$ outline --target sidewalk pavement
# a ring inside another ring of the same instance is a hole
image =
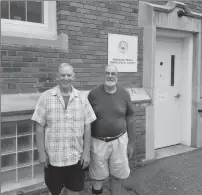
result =
[[[133,170],[129,178],[124,181],[124,189],[134,192],[138,195],[202,195],[202,149],[197,149],[192,151],[185,153],[157,160],[150,164],[143,167],[140,167],[135,170]]]

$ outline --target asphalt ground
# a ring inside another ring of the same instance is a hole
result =
[[[136,192],[137,195],[202,195],[202,149],[198,149],[185,153],[157,160],[143,167],[139,167],[132,171],[130,177],[124,181],[124,188],[128,191]]]

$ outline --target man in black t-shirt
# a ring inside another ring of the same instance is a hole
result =
[[[91,151],[91,159],[89,169],[89,173],[92,180],[92,194],[102,194],[102,186],[103,180],[110,176],[110,188],[112,195],[121,195],[121,179],[125,179],[130,175],[130,170],[128,160],[132,155],[134,150],[135,144],[135,131],[134,108],[129,94],[127,90],[122,87],[117,85],[118,77],[118,69],[114,66],[110,65],[105,67],[105,73],[104,82],[105,83],[90,91],[88,98],[95,113],[97,118],[91,125],[92,134]]]

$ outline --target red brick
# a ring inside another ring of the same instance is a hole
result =
[[[69,40],[69,44],[72,45],[82,45],[84,43],[82,41],[74,40]]]
[[[96,85],[96,86],[100,84],[101,83],[96,81],[94,82],[89,81],[88,80],[87,85]]]
[[[92,10],[96,10],[96,6],[86,5],[85,3],[84,8]]]
[[[117,14],[117,10],[115,9],[108,9],[108,13],[115,14]],[[120,12],[120,11],[119,10],[119,12]]]
[[[21,89],[24,88],[33,88],[33,84],[27,83],[20,83],[19,86]]]
[[[21,81],[19,82],[24,83],[36,83],[40,80],[37,78],[23,78],[19,80]]]
[[[11,62],[3,61],[1,63],[1,67],[11,67]]]
[[[50,58],[40,57],[36,59],[38,60],[36,61],[41,62],[47,63],[51,62],[55,62],[54,58]],[[57,58],[56,57],[56,59],[57,59]]]
[[[59,53],[59,58],[67,58],[71,56],[67,53]],[[73,58],[76,58],[80,56],[77,54],[71,54],[77,56]]]
[[[12,73],[12,77],[15,78],[25,78],[29,77],[29,73],[15,72],[17,73]]]
[[[17,56],[29,57],[33,57],[33,53],[28,51],[17,51],[16,54],[17,52]]]
[[[70,59],[70,63],[83,63],[85,61],[82,59]]]
[[[30,67],[46,67],[47,66],[46,63],[35,62],[31,62],[30,65]]]
[[[56,84],[51,82],[46,82],[45,84],[44,82],[44,87],[52,88],[52,87],[56,86]]]
[[[105,8],[110,9],[115,9],[117,11],[121,9],[119,6],[116,6],[112,4],[105,3]],[[117,13],[117,12],[116,11],[116,13]]]
[[[27,50],[34,52],[44,52],[57,53],[58,51],[58,49],[48,48],[50,47],[43,48],[45,47],[38,48],[40,47],[29,47],[29,49]]]
[[[22,62],[13,62],[12,65],[12,67],[22,67],[22,65],[23,67]]]
[[[53,69],[51,68],[57,69],[59,65],[58,63],[49,63],[47,67]]]
[[[129,7],[130,9],[131,5],[130,3],[126,1],[126,3],[120,3],[120,6],[123,7]]]
[[[9,45],[1,45],[1,49],[4,50],[13,50],[11,51],[15,50],[13,51],[17,50],[21,50],[21,46]]]
[[[2,56],[2,61],[16,61],[14,62],[18,61],[16,62],[22,61],[22,57],[20,56]]]
[[[97,16],[102,16],[103,14],[103,12],[96,10],[90,10],[90,14]]]
[[[1,74],[1,78],[10,78],[12,74],[11,73],[7,73],[3,72],[5,73]]]
[[[103,12],[108,12],[108,9],[100,7],[97,7],[97,10]]]
[[[38,89],[34,87],[32,88],[20,88],[20,93],[37,93],[38,91]]]
[[[67,26],[68,31],[69,30],[76,31],[81,31],[81,27],[71,26]]]
[[[46,73],[43,73],[40,72],[36,73],[30,73],[30,77],[33,78],[42,78],[46,77]]]
[[[39,71],[39,68],[35,67],[22,67],[21,70],[22,68],[22,73],[34,73]]]
[[[88,19],[96,20],[98,18],[96,16],[88,14],[84,14],[86,15],[84,17]]]
[[[74,49],[77,50],[75,49],[84,50],[88,50],[89,48],[89,46],[77,45],[70,45],[70,49]]]
[[[70,4],[70,2],[68,1],[57,1],[57,7],[61,7],[62,8],[64,6],[69,6]]]
[[[80,77],[85,76],[93,76],[89,74],[91,73],[78,73],[75,75],[79,77],[82,76]]]
[[[83,36],[83,32],[71,30],[68,30],[69,34],[70,35]],[[66,30],[66,27],[65,28]]]
[[[67,10],[71,12],[76,12],[77,10],[78,9],[74,6],[67,6],[66,9]]]
[[[83,13],[73,12],[72,11],[71,16],[79,18],[78,19],[77,21],[81,21],[79,19],[82,18],[84,18],[86,14]]]
[[[37,62],[39,60],[37,58],[27,57],[23,57],[22,60],[24,62]]]
[[[90,73],[90,76],[100,76],[100,73]]]
[[[39,82],[44,82],[42,83],[47,82],[48,78],[47,80],[47,77],[41,77],[40,79],[39,77]]]
[[[79,6],[79,8],[83,8],[85,6],[83,4],[74,2],[70,2],[70,5],[78,8]]]
[[[21,72],[21,68],[2,68],[2,72]]]
[[[33,54],[35,55],[33,56],[38,57],[44,57],[53,58],[57,58],[58,57],[58,53],[54,53],[44,52],[38,52],[40,53],[37,52]]]
[[[8,78],[10,79],[2,79],[1,83],[2,81],[2,84],[9,84],[16,83],[20,83],[20,79]]]
[[[78,89],[80,89],[81,85],[82,86],[81,82],[78,82],[74,81],[73,84],[74,87]]]
[[[103,80],[103,76],[101,75],[98,77],[92,77],[92,75],[90,80],[91,82],[98,81],[102,81]]]
[[[51,72],[56,72],[57,70],[57,68],[52,69],[54,68],[50,69],[51,68],[39,68],[40,73],[41,72],[46,72],[44,73]]]

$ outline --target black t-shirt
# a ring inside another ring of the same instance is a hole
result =
[[[114,94],[110,94],[105,91],[104,89],[104,85],[101,85],[96,88],[90,91],[88,98],[97,117],[97,121],[96,119],[91,125],[92,132],[92,136],[103,137],[112,137],[117,135],[127,130],[126,117],[127,116],[132,116],[134,113],[134,108],[131,100],[130,95],[127,90],[120,86],[117,86],[117,90]]]

